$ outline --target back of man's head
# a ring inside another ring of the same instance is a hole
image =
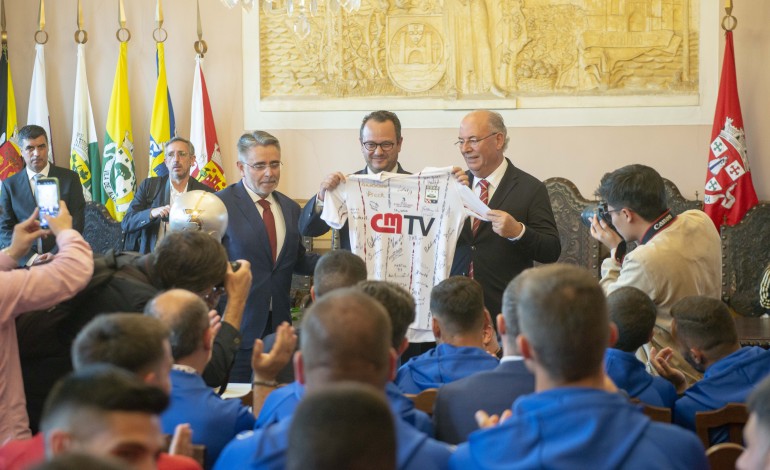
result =
[[[200,294],[223,283],[227,270],[228,257],[224,247],[219,241],[209,234],[197,231],[180,231],[168,233],[159,244],[153,254],[153,281],[158,283],[162,289],[181,288]]]
[[[415,303],[413,297],[402,287],[398,285],[387,281],[372,280],[358,283],[357,288],[369,295],[379,302],[384,307],[388,314],[391,321],[392,329],[391,346],[398,351],[402,344],[409,326],[415,320]]]
[[[749,413],[749,419],[743,431],[744,436],[745,450],[736,463],[736,468],[743,470],[765,469],[770,468],[770,377],[767,377],[756,387],[747,400],[747,405]]]
[[[485,319],[483,297],[483,290],[478,282],[465,276],[453,276],[442,281],[432,288],[430,298],[430,310],[434,318],[440,322],[442,337],[446,335],[454,336],[477,332],[481,333]]]
[[[86,325],[77,336],[72,347],[73,364],[76,370],[92,364],[104,363],[119,367],[148,380],[165,390],[170,391],[169,373],[171,362],[168,343],[169,329],[157,319],[133,313],[115,313],[99,315]]]
[[[53,388],[46,401],[41,422],[41,430],[45,433],[48,450],[55,455],[65,450],[80,450],[99,455],[113,455],[127,459],[123,454],[133,448],[138,455],[141,446],[143,459],[154,459],[160,449],[162,439],[156,417],[165,410],[169,402],[167,394],[155,387],[146,384],[127,371],[105,364],[96,364],[79,369],[59,381]]]
[[[657,309],[654,303],[647,294],[635,287],[625,286],[614,291],[607,296],[607,304],[611,321],[618,327],[618,339],[613,348],[627,352],[633,352],[649,341],[656,321]]]
[[[674,335],[682,350],[696,348],[704,352],[713,362],[733,352],[738,343],[737,333],[734,321],[726,305],[721,300],[702,296],[690,296],[677,301],[671,308],[670,312],[674,323],[672,327]]]
[[[317,262],[314,272],[314,293],[317,298],[336,289],[355,286],[360,281],[366,280],[367,276],[367,272],[365,263],[362,258],[346,250],[333,250],[323,255]]]
[[[392,470],[396,468],[396,449],[395,430],[392,413],[382,393],[364,384],[347,382],[327,386],[314,393],[309,393],[299,404],[293,416],[289,437],[286,468],[290,470],[311,469],[317,470],[360,469]]]
[[[600,286],[587,270],[568,264],[553,264],[526,270],[513,280],[516,300],[516,305],[521,333],[534,351],[537,363],[553,381],[564,384],[584,379],[601,372],[604,354],[609,342],[610,330],[605,296]]]
[[[392,329],[389,317],[383,306],[371,297],[355,288],[345,288],[336,290],[324,296],[314,303],[303,318],[300,352],[304,377],[308,390],[332,383],[347,380],[369,384],[381,390],[391,378],[391,345]]]
[[[629,208],[638,214],[644,219],[651,222],[658,218],[667,208],[667,198],[663,179],[653,168],[638,164],[634,164],[623,167],[603,176],[597,193],[603,200],[616,209]]]
[[[173,289],[158,295],[145,306],[145,314],[158,319],[167,326],[170,331],[169,339],[174,360],[178,361],[194,353],[204,347],[204,337],[209,328],[208,307],[200,297],[189,291],[181,289]]]

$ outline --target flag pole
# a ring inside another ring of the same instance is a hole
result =
[[[116,32],[116,37],[120,43],[126,43],[131,40],[131,35],[130,31],[126,27],[126,18],[124,8],[124,4],[123,0],[119,0],[119,23],[120,27]],[[125,40],[121,38],[121,33],[125,33]]]
[[[732,31],[737,27],[737,18],[732,15],[732,11],[733,7],[732,0],[725,0],[725,11],[726,15],[722,18],[721,25],[722,29],[727,32]]]
[[[156,28],[153,32],[153,38],[156,43],[161,43],[166,41],[167,37],[167,31],[163,27],[164,20],[163,16],[162,5],[162,0],[156,0],[156,7],[155,18]]]
[[[34,39],[37,44],[46,44],[48,40],[48,32],[44,31],[45,25],[45,11],[44,0],[39,0],[38,30],[35,32]],[[40,35],[42,39],[38,39]]]
[[[77,7],[77,29],[74,35],[74,39],[77,44],[85,44],[88,40],[88,36],[87,32],[83,29],[84,21],[82,11],[82,0],[78,0]]]
[[[197,16],[197,34],[198,40],[194,44],[194,49],[198,57],[202,59],[207,51],[207,44],[203,39],[203,35],[201,17],[200,11],[199,0],[196,0]]]

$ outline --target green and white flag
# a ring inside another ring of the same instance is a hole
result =
[[[96,131],[88,86],[85,58],[85,44],[78,44],[76,77],[74,99],[73,125],[70,156],[70,168],[78,174],[83,188],[85,199],[89,201],[102,202],[102,183],[101,178],[102,172]]]

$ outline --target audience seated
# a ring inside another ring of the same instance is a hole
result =
[[[108,364],[95,364],[80,369],[67,376],[57,383],[46,402],[41,423],[41,432],[34,439],[15,441],[10,453],[3,447],[0,458],[3,469],[25,469],[47,458],[52,458],[70,451],[81,452],[97,456],[112,456],[125,461],[134,469],[200,469],[190,458],[188,466],[186,460],[159,453],[164,442],[158,422],[158,416],[168,404],[168,396],[164,391],[141,380],[129,372]]]
[[[30,217],[14,226],[9,246],[0,252],[0,283],[4,287],[0,291],[0,382],[4,384],[0,388],[0,446],[12,439],[22,439],[30,436],[29,421],[25,406],[25,399],[19,351],[15,326],[15,319],[26,311],[46,309],[73,296],[86,285],[93,271],[93,260],[90,247],[78,232],[72,229],[72,218],[62,201],[59,215],[55,217],[46,216],[50,230],[41,230],[36,209]],[[16,270],[19,261],[29,250],[34,240],[51,234],[55,236],[59,251],[49,263],[22,270]]]
[[[453,276],[434,286],[431,292],[430,305],[433,332],[437,343],[437,347],[411,359],[399,368],[395,383],[406,393],[418,393],[426,389],[439,387],[477,372],[493,369],[499,364],[499,360],[484,350],[485,341],[484,334],[488,334],[490,330],[485,328],[485,323],[490,321],[489,314],[484,307],[482,288],[478,282],[463,276]]]
[[[358,284],[356,288],[371,296],[384,306],[390,318],[392,327],[391,345],[399,356],[405,351],[409,344],[406,335],[408,327],[415,319],[415,306],[413,298],[406,290],[395,284],[384,281],[365,281]],[[268,396],[258,418],[257,427],[263,427],[292,415],[297,405],[304,394],[304,386],[296,382],[277,390]],[[386,386],[386,395],[391,407],[396,415],[419,430],[433,437],[433,427],[430,417],[423,412],[416,409],[412,400],[406,397],[393,381],[389,381]]]
[[[688,429],[695,430],[695,412],[719,409],[729,403],[744,403],[752,388],[770,373],[770,352],[760,347],[741,347],[738,340],[734,321],[726,305],[719,300],[701,296],[690,296],[679,301],[671,307],[672,323],[672,334],[679,352],[697,370],[704,373],[703,378],[685,391],[683,396],[677,400],[674,409],[674,422]],[[667,363],[672,353],[669,347],[655,354],[653,364],[660,375],[669,379],[680,390],[687,386],[684,375]],[[728,441],[727,431],[723,428],[710,431],[711,445]]]
[[[743,430],[745,449],[735,465],[738,470],[763,470],[770,469],[770,378],[765,378],[754,390],[748,398],[747,405],[749,412],[749,419]]]
[[[396,442],[393,416],[381,394],[370,386],[353,383],[343,383],[329,386],[308,396],[299,406],[290,428],[286,470],[339,470],[392,470],[396,468]]]
[[[625,286],[617,289],[607,296],[607,302],[610,318],[618,330],[618,339],[614,346],[609,347],[605,354],[605,367],[607,374],[618,388],[626,391],[631,398],[635,398],[646,404],[658,407],[672,408],[677,398],[676,390],[670,382],[661,377],[653,376],[647,372],[645,365],[635,355],[636,351],[649,341],[653,336],[657,312],[656,306],[644,292],[634,287]]]
[[[615,340],[616,330],[610,323],[603,291],[587,270],[569,265],[557,264],[534,268],[523,272],[513,282],[520,333],[516,341],[520,352],[535,375],[536,393],[518,398],[509,417],[500,424],[471,434],[468,443],[459,445],[450,462],[450,468],[462,469],[491,468],[521,469],[544,468],[579,468],[628,469],[639,468],[704,469],[708,467],[703,447],[694,433],[671,425],[653,422],[616,390],[603,371],[603,358],[607,346]],[[487,421],[494,424],[498,418],[494,417]]]
[[[311,301],[335,289],[345,287],[351,287],[367,278],[367,272],[365,263],[362,258],[346,250],[332,250],[320,257],[315,267],[313,277],[313,284],[310,289]],[[287,384],[295,381],[293,363],[290,360],[274,379],[281,384]],[[265,352],[270,352],[276,340],[276,333],[271,333],[263,339]],[[300,336],[300,328],[297,326],[297,335]]]
[[[527,368],[516,344],[516,338],[519,333],[519,325],[516,308],[516,293],[513,288],[513,284],[509,283],[503,294],[502,301],[502,313],[497,316],[497,329],[501,335],[504,355],[496,369],[480,372],[442,386],[438,391],[433,416],[437,439],[452,444],[458,444],[467,440],[469,434],[479,428],[474,415],[479,410],[498,415],[510,407],[517,397],[534,392],[535,386],[534,376]]]
[[[387,382],[395,373],[396,353],[390,345],[392,328],[386,311],[377,301],[355,289],[339,289],[324,296],[314,303],[304,317],[300,351],[295,354],[295,369],[298,381],[306,386],[309,395],[327,385],[344,381],[351,381],[371,385],[384,395]],[[293,419],[285,419],[266,428],[240,435],[226,447],[216,464],[215,470],[237,468],[282,469],[286,464],[289,430]],[[451,449],[416,430],[396,416],[397,468],[427,470],[445,468]]]
[[[255,419],[248,407],[242,406],[240,400],[223,400],[205,383],[201,375],[211,356],[215,329],[210,324],[207,305],[196,295],[183,289],[172,289],[157,296],[145,307],[145,313],[160,320],[170,331],[170,343],[174,364],[171,371],[171,404],[161,416],[162,430],[171,435],[178,424],[189,423],[192,430],[192,443],[206,446],[205,467],[211,468],[222,449],[239,432],[253,428]]]

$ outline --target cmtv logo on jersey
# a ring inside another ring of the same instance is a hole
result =
[[[427,236],[436,218],[426,218],[421,216],[409,215],[404,215],[396,213],[378,213],[371,218],[371,226],[374,231],[382,233],[386,233],[401,234],[405,233],[410,235],[414,234],[418,224],[422,236]],[[404,233],[404,221],[407,220],[406,229]]]

